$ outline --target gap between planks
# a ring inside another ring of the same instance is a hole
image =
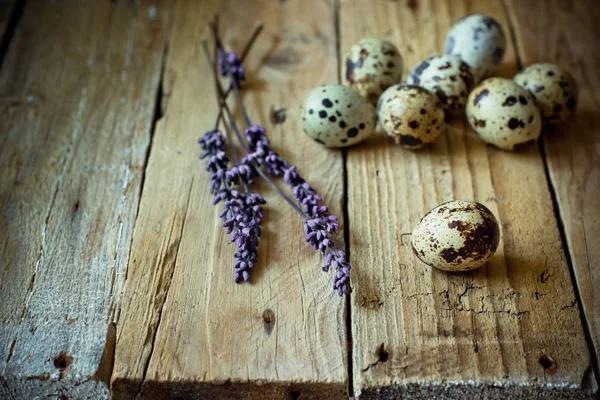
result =
[[[591,361],[597,385],[600,387],[600,371],[599,362],[589,325],[588,317],[585,312],[579,286],[576,277],[571,250],[568,244],[565,226],[560,208],[556,186],[551,178],[543,136],[537,142],[540,155],[544,166],[544,170],[548,187],[552,202],[554,214],[557,224],[562,244],[562,247],[568,266],[569,273],[574,290],[575,297],[578,306],[584,333],[591,357]],[[511,7],[507,0],[503,0],[503,6],[509,28],[510,39],[514,45],[518,70],[524,68],[522,60],[522,52],[524,51],[521,44],[517,39],[515,28],[515,14],[510,12]],[[593,315],[589,317],[593,319]]]
[[[171,35],[172,23],[173,19],[171,14],[168,21],[165,34],[166,38],[162,53],[159,78],[156,86],[155,103],[149,136],[149,144],[145,155],[141,177],[139,193],[139,200],[137,204],[132,231],[134,231],[137,224],[141,202],[144,190],[146,179],[146,173],[151,152],[153,147],[155,134],[158,124],[165,114],[166,108],[163,84],[164,80],[166,64],[169,53],[169,42]],[[150,353],[145,365],[143,378],[140,382],[139,387],[135,395],[135,399],[139,398],[150,362],[160,322],[165,301],[163,301],[156,328],[152,340],[152,345]],[[115,364],[116,338],[116,330],[113,339],[115,343],[111,343],[110,349],[111,355],[110,354],[111,362],[107,380],[109,387]],[[120,314],[121,303],[119,303],[119,309],[117,309],[114,320],[115,328]],[[122,287],[124,288],[128,278],[129,269],[127,268],[125,272],[125,276]],[[131,247],[126,261],[128,266],[131,258]],[[188,206],[193,184],[193,178],[188,195]],[[181,237],[185,223],[184,219],[179,237]],[[170,288],[170,282],[171,274],[167,288],[167,295]],[[176,260],[179,248],[179,243],[177,249],[175,256]],[[112,396],[112,388],[110,390]]]
[[[352,329],[351,294],[345,294],[346,319],[347,355],[348,397],[354,398],[353,362],[353,346]],[[344,223],[344,238],[345,250],[347,259],[351,262],[350,235],[350,222],[348,208],[348,180],[347,157],[347,148],[342,149],[343,183],[342,211]],[[342,85],[342,65],[341,42],[340,16],[341,6],[340,0],[334,0],[334,25],[336,40],[337,83]]]

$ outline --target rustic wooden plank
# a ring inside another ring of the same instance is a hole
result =
[[[299,105],[305,92],[316,85],[337,80],[336,48],[333,1],[257,1],[244,8],[234,1],[200,2],[189,0],[178,3],[164,81],[167,103],[164,117],[157,125],[138,217],[135,228],[122,314],[118,326],[113,388],[115,398],[227,398],[342,398],[347,389],[345,302],[331,291],[331,275],[320,271],[321,260],[303,240],[302,221],[291,208],[270,191],[263,190],[267,201],[263,234],[259,250],[259,263],[253,272],[251,284],[233,284],[233,247],[228,240],[217,216],[220,208],[211,206],[212,197],[209,193],[209,177],[198,157],[197,137],[213,126],[217,111],[210,70],[202,54],[201,40],[206,37],[206,23],[218,10],[226,44],[240,51],[258,19],[265,23],[265,29],[246,62],[249,78],[245,97],[252,117],[267,127],[274,147],[289,160],[313,183],[336,214],[342,211],[342,158],[340,152],[327,150],[305,137],[299,125]],[[287,108],[288,118],[284,124],[275,126],[269,121],[270,106]],[[270,321],[263,316],[271,313]]]
[[[594,238],[600,231],[600,193],[599,176],[600,156],[598,150],[600,143],[600,116],[597,111],[600,107],[600,101],[597,94],[600,90],[600,79],[596,71],[600,61],[596,43],[600,33],[600,9],[596,1],[588,1],[567,3],[554,1],[540,3],[531,1],[508,1],[507,5],[516,38],[517,50],[523,65],[539,62],[553,62],[568,70],[574,75],[579,87],[579,102],[577,114],[569,121],[554,128],[547,127],[543,136],[544,149],[551,181],[557,200],[580,296],[597,357],[600,352],[600,271],[595,266],[600,263],[600,248]],[[531,20],[530,15],[536,15],[535,21]]]
[[[516,153],[508,153],[485,145],[467,125],[462,117],[448,123],[448,132],[428,149],[414,152],[388,145],[383,135],[348,153],[348,173],[350,248],[355,267],[351,315],[352,320],[354,387],[359,398],[461,398],[474,395],[489,398],[588,398],[594,383],[590,360],[546,181],[543,162],[535,145]],[[460,17],[473,12],[482,12],[496,18],[508,35],[509,30],[502,2],[437,1],[379,2],[341,0],[341,47],[342,53],[363,36],[380,35],[398,44],[409,69],[428,56],[441,53],[446,32]],[[469,273],[453,274],[431,269],[418,261],[410,249],[410,233],[424,213],[438,204],[455,198],[478,200],[490,208],[502,223],[502,242],[496,255],[484,268]],[[511,76],[517,71],[514,47],[510,44],[500,75]]]
[[[149,142],[156,91],[158,87],[168,14],[168,2],[155,2],[153,6],[129,2],[63,2],[29,1],[11,44],[0,75],[0,210],[0,305],[0,398],[30,399],[35,398],[107,398],[116,320],[138,202],[145,156]]]

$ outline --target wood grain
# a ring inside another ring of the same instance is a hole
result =
[[[167,23],[168,3],[156,2],[154,6],[142,6],[129,2],[96,2],[92,3],[29,1],[5,59],[0,76],[0,240],[0,382],[0,398],[24,399],[41,398],[107,398],[114,330],[139,196],[146,150],[148,146]]]
[[[600,270],[596,267],[600,262],[600,248],[594,238],[600,231],[600,115],[598,111],[600,107],[600,79],[596,70],[600,64],[600,55],[597,50],[597,41],[600,36],[600,9],[596,1],[588,1],[568,3],[557,1],[542,2],[526,1],[509,1],[507,4],[514,30],[520,60],[524,66],[536,62],[554,62],[571,72],[577,81],[579,89],[579,104],[575,116],[562,125],[544,128],[543,143],[552,186],[555,192],[580,296],[595,349],[596,357],[600,354]],[[535,24],[529,21],[532,14],[536,15]]]
[[[383,134],[366,145],[348,152],[349,227],[355,292],[352,297],[352,317],[354,389],[359,398],[463,398],[468,395],[489,398],[589,398],[594,382],[587,348],[545,176],[543,161],[535,144],[512,154],[486,146],[461,118],[448,122],[448,131],[429,148],[418,152],[409,151],[387,144]],[[502,2],[437,1],[379,2],[375,8],[370,1],[342,1],[340,15],[342,53],[363,36],[382,36],[395,42],[404,56],[407,71],[424,58],[441,52],[446,32],[462,16],[475,12],[483,12],[498,20],[507,34],[509,30]],[[430,208],[450,199],[476,199],[491,209],[502,223],[502,241],[497,253],[485,267],[469,273],[453,274],[431,269],[420,262],[410,250],[410,231]],[[503,76],[512,76],[517,68],[514,48],[510,42],[504,62],[498,73]]]
[[[240,51],[258,19],[265,23],[265,29],[246,64],[249,76],[245,91],[251,117],[266,126],[274,148],[298,167],[307,180],[314,183],[334,212],[342,213],[342,158],[339,152],[326,150],[306,137],[299,128],[298,107],[305,92],[316,85],[336,81],[337,67],[333,1],[292,1],[281,2],[257,1],[244,8],[234,1],[202,2],[190,1],[178,2],[164,82],[166,114],[159,122],[153,142],[139,214],[135,228],[121,319],[118,326],[113,388],[115,398],[171,398],[175,396],[201,398],[342,398],[347,389],[345,302],[331,291],[331,275],[321,272],[321,258],[304,242],[301,218],[273,192],[261,189],[268,201],[259,251],[259,263],[254,269],[251,284],[233,284],[234,245],[230,245],[218,218],[220,207],[213,207],[208,174],[198,156],[197,137],[213,126],[217,111],[210,70],[202,52],[201,41],[205,36],[207,20],[219,11],[226,44]],[[271,125],[269,113],[270,107],[287,108],[287,121],[281,125]]]

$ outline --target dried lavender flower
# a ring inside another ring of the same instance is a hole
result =
[[[245,80],[245,70],[241,63],[239,56],[234,52],[225,52],[224,50],[220,50],[220,55],[217,61],[219,69],[219,71],[222,76],[230,78],[234,84],[239,86],[240,82]]]
[[[221,131],[216,130],[206,132],[203,137],[198,140],[203,151],[200,156],[201,159],[207,159],[206,168],[211,174],[211,192],[215,194],[213,204],[224,203],[223,209],[218,216],[223,220],[222,225],[226,230],[227,234],[231,234],[231,243],[236,242],[237,250],[234,256],[236,260],[235,265],[234,282],[249,281],[250,277],[250,272],[257,260],[258,256],[257,249],[261,232],[260,227],[263,216],[262,205],[266,203],[262,196],[248,191],[244,194],[230,187],[239,184],[240,178],[244,179],[247,167],[242,165],[235,165],[228,171],[229,160],[226,155],[227,144]]]

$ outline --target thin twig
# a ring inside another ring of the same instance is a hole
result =
[[[234,88],[234,92],[242,113],[247,126],[250,127],[251,123],[245,107],[243,103],[238,85],[234,82],[232,82]]]
[[[255,27],[253,32],[246,46],[243,50],[240,56],[240,59],[242,63],[253,45],[255,41],[261,32],[263,28],[263,24],[261,23],[257,23],[259,24]]]

